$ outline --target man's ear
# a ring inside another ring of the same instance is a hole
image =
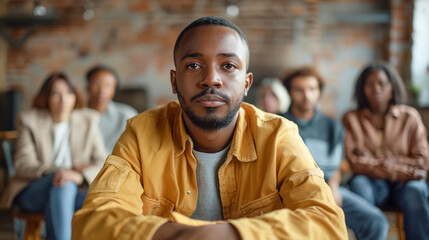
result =
[[[248,92],[249,91],[251,86],[253,82],[253,73],[250,72],[246,74],[245,85],[244,96],[247,96]]]
[[[176,71],[172,70],[170,70],[170,80],[173,94],[176,94],[177,93],[176,84]]]

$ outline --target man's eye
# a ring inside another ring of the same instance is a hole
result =
[[[189,64],[185,67],[188,69],[198,69],[202,67],[198,64],[196,63],[192,63],[190,64]]]
[[[235,67],[235,65],[228,63],[224,65],[224,69],[225,68],[229,70],[236,68]]]

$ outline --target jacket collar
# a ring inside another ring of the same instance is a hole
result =
[[[255,144],[248,121],[249,121],[245,110],[241,107],[239,111],[239,115],[234,132],[229,153],[236,157],[240,161],[245,162],[249,162],[257,160],[257,155],[256,151]],[[192,149],[193,147],[193,142],[186,130],[183,119],[182,114],[184,114],[179,104],[174,121],[170,122],[172,128],[174,143],[176,151],[176,156],[183,154],[186,148],[188,147]],[[242,106],[244,105],[247,106],[248,104],[242,102]],[[168,107],[173,107],[170,103]],[[177,104],[179,103],[175,101]]]

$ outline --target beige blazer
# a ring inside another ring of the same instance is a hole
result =
[[[17,117],[17,125],[18,137],[16,145],[16,151],[14,159],[15,176],[11,178],[8,187],[6,188],[1,200],[0,207],[5,208],[10,207],[15,196],[31,181],[39,178],[43,175],[57,170],[53,163],[53,132],[52,128],[53,124],[52,118],[49,112],[44,110],[31,109],[23,112]],[[91,164],[81,172],[87,182],[91,183],[101,168],[107,155],[105,149],[103,140],[99,128],[99,116],[98,112],[88,109],[81,109],[72,111],[70,119],[70,126],[71,130],[70,141],[70,147],[73,166],[85,163]]]

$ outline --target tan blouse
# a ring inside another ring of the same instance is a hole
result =
[[[427,137],[427,132],[419,114],[415,109],[404,105],[393,105],[389,110],[385,117],[385,122],[384,129],[380,130],[375,127],[375,118],[371,112],[367,109],[350,111],[343,116],[343,123],[345,127],[345,150],[346,156],[355,174],[362,174],[374,178],[387,179],[393,181],[404,181],[416,179],[426,179],[429,168],[429,151]]]

